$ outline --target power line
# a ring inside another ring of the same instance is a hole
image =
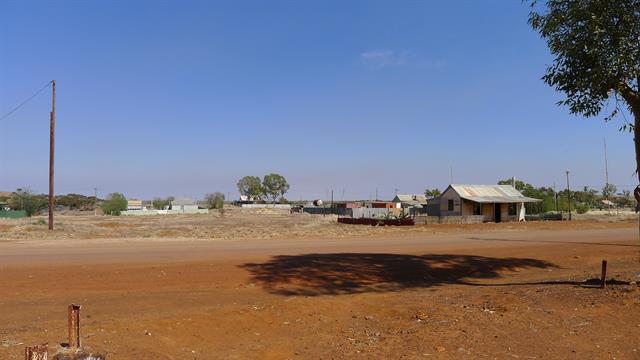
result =
[[[10,111],[2,116],[1,118],[0,116],[0,121],[1,121],[7,118],[19,109],[28,102],[34,98],[43,91],[49,87],[52,83],[52,81],[51,81],[41,88],[28,98],[22,102]]]

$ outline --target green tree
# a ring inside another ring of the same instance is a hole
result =
[[[284,197],[284,195],[289,189],[289,185],[286,180],[282,175],[274,173],[268,174],[270,175],[265,175],[262,183],[262,187],[266,196],[272,198],[274,203],[275,203],[278,197]]]
[[[215,193],[210,193],[205,195],[205,199],[207,203],[209,209],[222,209],[224,205],[225,197],[223,193],[219,192],[213,192]]]
[[[567,96],[558,104],[568,106],[570,113],[590,117],[598,116],[607,109],[608,104],[613,101],[612,111],[603,118],[607,121],[616,116],[624,105],[634,117],[634,123],[624,123],[621,129],[627,129],[634,132],[636,160],[636,170],[640,169],[640,48],[640,0],[618,0],[614,1],[592,0],[546,0],[542,6],[533,0],[529,17],[529,23],[546,42],[554,58],[553,64],[549,66],[542,80]]]
[[[515,183],[515,188],[519,191],[523,191],[527,187],[532,187],[532,185],[524,183],[522,180],[516,180]],[[498,181],[498,185],[513,185],[513,180],[511,179],[506,179]]]
[[[75,194],[71,193],[66,195],[59,195],[55,197],[55,201],[56,205],[60,205],[65,206],[72,210],[93,210],[96,203],[96,200],[94,196],[87,196],[79,194]]]
[[[158,197],[153,199],[152,204],[153,208],[157,210],[163,210],[166,206],[170,205],[171,201],[172,201],[171,198],[169,198],[163,199]]]
[[[541,213],[555,210],[555,198],[556,194],[552,188],[543,187],[537,188],[530,184],[520,180],[516,180],[515,184],[515,188],[527,197],[543,200],[541,202],[531,203],[525,203],[525,208],[528,213]],[[512,179],[506,179],[498,181],[498,185],[512,185],[513,183]]]
[[[123,211],[127,210],[127,200],[123,194],[119,193],[112,193],[107,196],[107,198],[103,201],[101,206],[104,214],[110,215],[114,215],[118,216]]]
[[[441,193],[439,189],[435,188],[433,189],[426,189],[424,193],[427,198],[436,197],[440,195]]]
[[[603,187],[602,191],[602,195],[604,199],[610,199],[615,195],[617,191],[617,187],[613,184],[607,184]]]
[[[572,201],[573,201],[577,204],[583,204],[590,208],[594,208],[600,206],[600,198],[596,189],[588,188],[590,187],[585,186],[582,191],[573,191],[571,197]]]
[[[260,178],[256,176],[245,176],[238,181],[237,186],[240,194],[246,196],[255,200],[261,199],[264,192],[262,186]]]
[[[614,198],[614,203],[619,207],[632,207],[633,203],[633,199],[629,190],[622,190],[622,191],[621,195]]]
[[[43,195],[39,195],[33,194],[30,190],[26,189],[17,189],[11,196],[9,199],[9,206],[14,210],[24,210],[27,214],[27,216],[31,216],[39,214],[41,210],[45,209],[48,205],[48,201],[47,196]]]

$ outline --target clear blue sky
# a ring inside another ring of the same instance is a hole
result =
[[[237,197],[235,183],[244,175],[283,174],[291,183],[290,199],[326,197],[332,187],[337,198],[370,198],[378,187],[381,197],[392,197],[395,188],[402,192],[421,192],[426,188],[444,188],[450,181],[451,166],[455,183],[490,183],[513,176],[538,185],[565,185],[564,170],[572,170],[572,187],[604,185],[603,136],[608,142],[610,182],[625,187],[635,184],[632,135],[618,132],[622,120],[604,124],[601,118],[587,119],[573,116],[554,103],[562,97],[539,80],[551,58],[547,48],[527,24],[527,7],[516,1],[343,1],[59,2],[3,1],[0,5],[0,114],[8,111],[51,79],[58,82],[57,135],[57,193],[92,193],[97,186],[101,195],[118,190],[129,197],[180,196],[202,197],[205,192],[221,191]],[[28,187],[39,192],[47,191],[49,93],[43,93],[0,124],[0,191]]]

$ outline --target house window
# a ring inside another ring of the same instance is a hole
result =
[[[511,216],[516,216],[517,214],[517,207],[515,203],[510,203],[508,207],[508,215]]]
[[[454,211],[454,200],[450,199],[448,201],[448,211]]]
[[[482,204],[480,203],[474,203],[474,207],[473,214],[476,215],[482,215]]]

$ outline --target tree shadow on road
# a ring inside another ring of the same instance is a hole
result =
[[[335,253],[333,254],[307,254],[291,256],[282,255],[273,257],[270,261],[258,264],[250,263],[240,266],[250,272],[252,280],[271,293],[289,296],[295,295],[310,296],[350,294],[377,292],[387,292],[415,288],[425,288],[447,284],[468,284],[468,280],[501,278],[500,272],[529,268],[541,269],[559,266],[546,261],[528,258],[496,258],[467,255],[437,255],[433,254],[417,255],[368,253]]]
[[[546,240],[534,239],[530,240],[522,239],[515,239],[493,238],[467,237],[467,239],[477,241],[486,241],[493,242],[491,241],[508,242],[538,243],[566,244],[579,245],[604,246],[631,247],[640,247],[640,244],[627,244],[603,242],[594,242],[572,241],[550,240]]]

